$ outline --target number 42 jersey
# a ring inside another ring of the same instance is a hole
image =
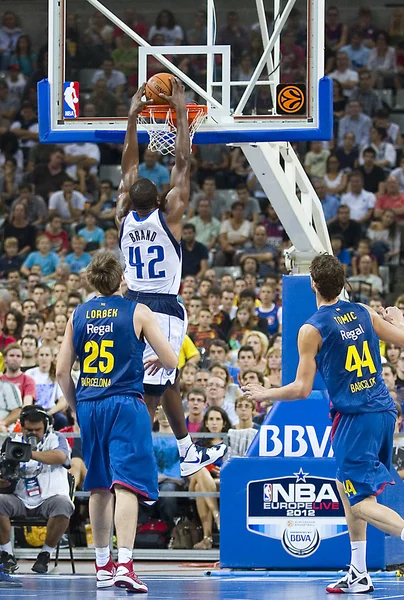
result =
[[[331,306],[322,306],[306,323],[313,326],[320,332],[322,339],[322,346],[316,357],[317,367],[322,376],[329,394],[332,405],[334,411],[344,414],[351,414],[367,412],[377,412],[387,410],[395,410],[395,406],[382,377],[382,368],[379,345],[379,339],[375,333],[369,312],[361,305],[344,301],[339,301]]]
[[[177,295],[180,287],[182,264],[181,249],[180,245],[173,235],[166,223],[163,212],[156,209],[143,219],[134,211],[128,213],[121,225],[120,236],[120,245],[125,261],[125,279],[129,289],[133,291],[152,293]]]

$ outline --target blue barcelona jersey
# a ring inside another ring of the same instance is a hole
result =
[[[279,329],[279,307],[274,304],[274,306],[271,310],[267,311],[263,310],[261,306],[256,309],[256,314],[268,320],[268,331],[269,335],[273,335],[277,333]]]
[[[73,344],[80,362],[80,374],[76,393],[77,401],[98,400],[113,396],[130,396],[143,397],[143,355],[145,344],[138,339],[133,330],[133,315],[137,302],[128,302],[118,295],[94,298],[76,308],[73,315]]]
[[[334,411],[344,414],[349,414],[395,410],[395,405],[383,380],[379,344],[379,340],[374,330],[369,312],[359,304],[341,301],[329,306],[322,306],[307,322],[320,332],[322,339],[322,346],[316,357],[317,367],[322,376],[328,391]]]

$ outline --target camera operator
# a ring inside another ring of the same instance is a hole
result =
[[[42,517],[47,519],[47,530],[45,542],[32,568],[35,573],[47,573],[51,554],[68,527],[70,517],[74,511],[74,506],[69,497],[69,489],[67,469],[70,468],[70,451],[65,436],[52,431],[52,417],[40,406],[31,405],[23,408],[20,414],[22,433],[15,437],[15,441],[30,443],[33,448],[31,460],[27,463],[21,463],[21,476],[10,494],[10,481],[0,479],[0,513],[0,563],[3,563],[5,573],[12,573],[19,569],[10,542],[11,527],[10,518],[33,517]]]

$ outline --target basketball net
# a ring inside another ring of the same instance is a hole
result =
[[[149,136],[149,142],[148,147],[151,151],[158,152],[164,155],[170,154],[175,155],[175,147],[177,128],[177,123],[176,112],[170,105],[150,105],[144,109],[138,117],[138,122],[147,132]],[[191,146],[194,135],[206,118],[207,112],[207,106],[199,105],[187,104],[187,115],[189,128],[190,144]]]

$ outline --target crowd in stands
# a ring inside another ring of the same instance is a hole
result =
[[[29,32],[21,29],[19,16],[7,10],[0,26],[0,59],[3,76],[0,80],[0,373],[0,434],[15,429],[21,406],[37,402],[54,416],[56,430],[79,433],[77,424],[55,379],[55,361],[67,322],[74,309],[93,295],[84,271],[95,253],[109,251],[122,260],[115,221],[117,183],[102,177],[103,166],[120,164],[122,147],[116,144],[68,143],[65,147],[39,144],[36,85],[47,74],[48,46],[32,48]],[[189,315],[189,327],[180,358],[181,389],[190,434],[210,433],[198,443],[213,444],[225,433],[232,455],[243,455],[272,406],[264,404],[257,406],[244,398],[240,387],[249,382],[273,388],[281,385],[282,339],[282,275],[286,273],[283,251],[292,245],[281,222],[240,150],[211,144],[193,148],[191,197],[183,228],[183,276],[180,295]],[[345,266],[351,297],[379,308],[394,291],[400,263],[404,217],[404,162],[401,132],[376,90],[387,89],[398,95],[404,84],[404,10],[399,8],[392,10],[390,31],[380,31],[370,10],[362,7],[353,26],[342,23],[337,7],[328,7],[326,29],[326,71],[334,81],[335,135],[333,141],[294,145],[321,201],[335,254]],[[80,79],[80,69],[94,69],[90,93],[82,96],[81,115],[126,117],[131,96],[136,89],[138,47],[95,10],[85,27],[77,15],[67,14],[67,67],[70,79]],[[161,491],[218,491],[220,483],[220,463],[186,481],[181,480],[176,445],[161,407],[153,428],[161,433],[154,439]],[[205,44],[207,23],[203,11],[197,11],[193,25],[185,30],[169,10],[141,18],[129,7],[122,16],[126,24],[153,45]],[[217,43],[231,45],[234,76],[247,81],[263,52],[258,24],[248,28],[234,11],[218,29]],[[281,82],[305,81],[306,28],[295,8],[281,42]],[[142,147],[139,175],[154,181],[162,197],[169,190],[171,162]],[[404,400],[404,352],[389,345],[382,348],[385,380],[400,403]],[[204,536],[194,547],[204,549],[212,548],[212,532],[220,528],[220,508],[216,498],[208,497],[195,501]],[[172,528],[184,508],[177,498],[167,497],[159,501],[156,514]],[[202,83],[206,66],[198,57],[172,57],[179,67]],[[273,106],[266,86],[259,86],[249,110],[267,114]],[[80,454],[79,437],[73,440],[73,470],[79,490],[86,472]],[[149,69],[155,73],[162,70],[161,64],[151,59]],[[397,297],[396,305],[404,311],[404,296]],[[274,18],[267,13],[268,27],[271,32]],[[78,364],[74,366],[73,377],[78,378]],[[233,102],[240,98],[235,87]]]

